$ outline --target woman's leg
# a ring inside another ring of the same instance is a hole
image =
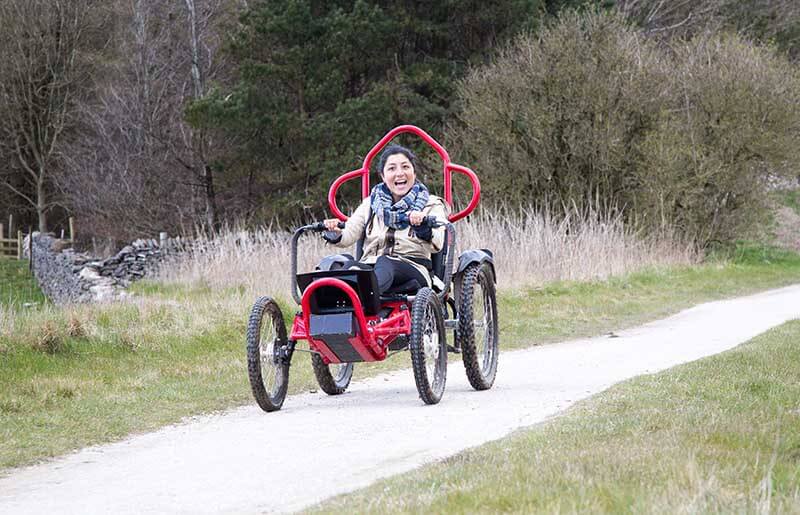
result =
[[[368,270],[373,268],[373,266],[368,264],[362,263],[356,260],[346,260],[348,261],[334,263],[331,267],[331,270],[345,270],[349,269],[356,268],[364,270]]]
[[[401,285],[413,279],[417,281],[421,287],[426,285],[427,281],[417,268],[404,261],[397,259],[393,259],[386,256],[379,256],[375,264],[371,265],[365,264],[354,260],[341,263],[336,263],[331,270],[359,268],[367,270],[371,268],[375,271],[378,285],[378,294],[381,295],[393,286]]]
[[[382,294],[388,290],[394,285],[400,285],[413,279],[417,281],[421,287],[426,285],[427,281],[422,275],[419,270],[410,264],[400,260],[390,258],[386,256],[379,256],[374,266],[375,273],[377,278],[379,294]]]

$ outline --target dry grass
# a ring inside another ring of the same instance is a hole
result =
[[[133,432],[149,431],[188,416],[253,402],[247,382],[244,332],[254,294],[278,292],[288,296],[288,236],[264,230],[259,236],[228,234],[219,245],[171,272],[183,282],[141,281],[131,287],[136,294],[122,302],[62,307],[50,305],[0,307],[0,469],[15,466],[91,444],[115,440]],[[736,253],[736,261],[652,269],[603,281],[558,283],[539,288],[502,289],[498,296],[504,350],[607,332],[669,314],[700,302],[784,285],[800,279],[800,257],[755,249]],[[316,388],[307,353],[297,353],[291,370],[290,393]],[[408,367],[407,357],[399,356],[381,363],[356,367],[357,379],[393,368]],[[325,249],[311,236],[304,261],[308,267]],[[573,226],[562,238],[586,234]],[[285,304],[284,314],[289,318],[293,311]],[[509,243],[503,253],[515,255]]]
[[[602,215],[593,210],[582,212],[574,209],[562,217],[555,217],[547,210],[531,209],[518,213],[498,211],[481,213],[457,224],[457,249],[488,248],[494,252],[500,288],[513,289],[563,280],[594,280],[659,266],[691,264],[698,259],[693,247],[665,233],[657,236],[645,235],[624,223],[619,215]],[[207,242],[187,260],[175,264],[162,272],[163,281],[215,288],[243,288],[252,295],[268,294],[289,301],[290,233],[262,228],[254,231],[230,230],[213,242]],[[311,270],[321,257],[335,251],[326,247],[320,238],[310,235],[300,241],[299,270]]]

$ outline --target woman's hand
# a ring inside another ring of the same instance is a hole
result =
[[[419,226],[422,222],[425,216],[425,214],[419,211],[413,211],[408,214],[410,224],[414,226]]]
[[[327,230],[339,233],[342,230],[337,226],[340,222],[340,220],[336,218],[332,218],[334,219],[325,219],[323,222]]]

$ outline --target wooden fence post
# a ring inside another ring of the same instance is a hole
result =
[[[13,214],[9,214],[8,233],[9,237],[14,234],[13,229]]]
[[[29,231],[28,235],[29,241],[28,245],[29,257],[29,271],[33,274],[34,268],[34,262],[33,243],[32,228],[33,227],[29,226]]]
[[[0,223],[0,240],[2,240],[4,239],[4,227],[2,223]],[[3,242],[1,241],[0,242],[0,246],[2,246]],[[9,228],[9,235],[11,234],[11,230]]]
[[[18,246],[17,250],[18,254],[18,260],[22,260],[23,258],[23,240],[22,231],[18,229],[17,234],[17,242]]]
[[[70,242],[74,244],[75,240],[74,218],[74,217],[70,216],[68,220],[69,224]]]

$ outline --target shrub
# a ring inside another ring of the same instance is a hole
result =
[[[788,174],[787,164],[800,158],[798,97],[800,90],[797,71],[771,48],[755,45],[731,34],[674,41],[671,47],[646,37],[615,13],[568,13],[535,36],[520,37],[491,64],[473,71],[459,84],[460,120],[449,127],[447,138],[456,160],[472,164],[482,177],[486,198],[491,202],[524,206],[532,202],[566,206],[596,203],[625,206],[626,216],[658,229],[674,227],[703,246],[714,240],[728,241],[752,228],[761,218],[767,174]]]
[[[656,129],[650,132],[639,149],[644,161],[635,169],[640,184],[636,196],[636,211],[662,223],[669,223],[703,243],[715,241],[732,242],[740,235],[745,235],[767,219],[767,180],[774,175],[790,176],[800,155],[800,82],[796,69],[768,48],[756,46],[733,35],[714,35],[679,43],[673,50],[673,72],[665,83],[670,102]]]
[[[641,160],[635,153],[640,143],[658,122],[663,75],[654,72],[660,70],[662,56],[655,47],[629,27],[620,15],[582,15],[571,13],[561,17],[555,25],[543,29],[538,36],[522,36],[492,64],[475,70],[461,83],[458,91],[462,109],[459,124],[451,126],[447,135],[455,156],[474,166],[484,180],[482,186],[488,199],[504,203],[526,204],[531,200],[551,199],[554,204],[584,203],[596,194],[626,202],[631,175],[624,173]]]

